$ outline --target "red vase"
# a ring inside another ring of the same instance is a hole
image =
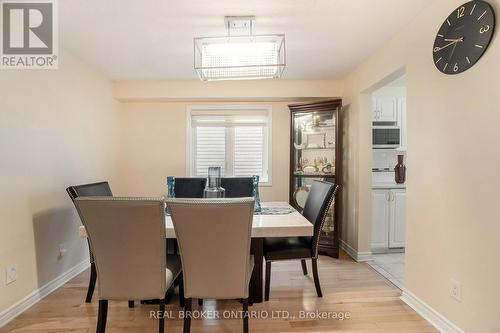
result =
[[[406,167],[403,162],[404,156],[405,155],[398,155],[398,163],[395,167],[394,169],[395,173],[395,181],[397,184],[401,184],[405,183],[406,177]]]

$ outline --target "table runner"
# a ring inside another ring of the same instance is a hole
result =
[[[293,207],[288,206],[264,206],[266,207],[262,207],[260,212],[254,212],[254,215],[285,215],[290,214],[296,211]],[[171,215],[167,208],[165,212],[167,216]]]

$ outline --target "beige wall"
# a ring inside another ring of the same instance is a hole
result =
[[[188,105],[193,105],[197,103],[172,102],[170,103],[121,103],[119,116],[121,132],[120,139],[121,146],[120,153],[120,183],[113,184],[118,191],[126,195],[166,195],[166,179],[167,175],[186,176],[186,110]],[[264,102],[259,104],[272,106],[272,186],[259,188],[263,201],[288,201],[289,149],[290,113],[286,102],[278,102],[270,103]]]
[[[174,81],[117,81],[114,85],[114,96],[121,101],[186,101],[190,102],[194,100],[215,101],[221,101],[225,100],[246,102],[256,100],[261,101],[265,100],[269,101],[284,100],[291,101],[299,99],[307,99],[316,98],[320,99],[343,96],[343,82],[336,80],[253,80],[202,82],[198,80],[176,80]]]
[[[60,56],[60,69],[51,71],[39,70],[11,71],[1,71],[0,76],[0,270],[0,312],[81,262],[88,256],[86,242],[78,237],[79,220],[65,189],[68,185],[112,178],[115,155],[116,123],[116,101],[112,98],[111,83],[102,76],[69,54],[63,52]],[[18,280],[6,287],[4,281],[5,267],[14,264],[18,265]],[[64,257],[59,258],[59,243],[69,250]]]
[[[121,195],[164,195],[166,191],[166,175],[186,176],[186,110],[188,105],[201,104],[256,104],[272,106],[272,187],[264,186],[259,189],[263,201],[287,201],[289,184],[289,147],[290,115],[288,104],[298,101],[341,96],[343,92],[343,85],[340,81],[326,80],[300,81],[296,80],[253,80],[249,81],[228,81],[212,82],[188,81],[118,81],[114,83],[114,95],[120,102],[119,122],[120,131],[119,166],[120,183],[112,184]]]
[[[371,214],[370,195],[371,178],[370,137],[371,117],[367,92],[387,76],[405,66],[407,75],[408,154],[406,288],[414,294],[468,333],[489,333],[500,332],[500,315],[498,303],[500,290],[497,286],[500,276],[500,251],[497,243],[500,238],[500,209],[498,203],[500,180],[495,171],[500,169],[499,136],[500,74],[500,40],[496,38],[485,55],[474,68],[457,76],[442,75],[433,65],[432,52],[434,38],[445,17],[463,1],[453,0],[434,1],[408,26],[346,78],[346,101],[349,105],[349,118],[350,148],[354,150],[358,164],[350,163],[356,174],[349,179],[349,195],[353,200],[350,208],[351,218],[345,221],[345,236],[358,251],[369,251]],[[449,285],[451,277],[462,283],[463,301],[459,303],[449,296]],[[500,13],[500,0],[490,0],[491,5]]]

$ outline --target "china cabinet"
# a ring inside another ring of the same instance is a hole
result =
[[[342,127],[340,113],[342,103],[340,99],[319,102],[288,105],[291,112],[290,159],[290,184],[289,201],[300,212],[303,208],[311,186],[314,180],[322,180],[337,183],[339,188],[336,198],[329,210],[326,220],[320,234],[319,252],[338,258],[339,252],[339,246],[342,186],[342,150],[341,133]]]

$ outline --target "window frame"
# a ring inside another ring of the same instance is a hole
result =
[[[268,187],[272,186],[272,105],[267,105],[239,104],[235,105],[227,104],[210,104],[206,105],[188,105],[186,109],[186,174],[190,177],[194,177],[195,163],[193,142],[194,144],[195,133],[192,129],[191,119],[193,111],[199,112],[214,113],[218,111],[234,111],[236,115],[240,112],[244,114],[251,114],[251,110],[259,111],[263,111],[267,113],[267,124],[264,136],[264,150],[268,152],[263,154],[265,155],[264,165],[267,166],[268,180],[265,182],[259,182],[259,186]],[[234,142],[234,131],[228,131],[233,134],[232,142]],[[229,169],[233,168],[232,164]],[[226,133],[226,137],[230,134]],[[226,163],[226,171],[228,169]],[[233,149],[231,146],[229,149]]]

